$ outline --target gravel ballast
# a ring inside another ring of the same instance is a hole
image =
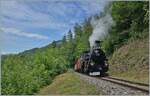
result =
[[[80,76],[80,79],[85,81],[89,83],[90,84],[91,84],[95,85],[98,91],[102,91],[103,93],[103,95],[148,95],[148,93],[143,92],[139,90],[137,90],[127,87],[112,83],[112,82],[107,81],[96,78],[95,78],[85,75],[78,73],[74,73]]]

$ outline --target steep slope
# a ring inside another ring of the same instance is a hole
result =
[[[81,95],[89,95],[87,94],[91,95],[100,94],[100,93],[97,89],[96,91],[96,87],[93,85],[89,84],[86,82],[81,80],[79,76],[74,74],[73,72],[68,72],[57,76],[56,77],[53,81],[53,83],[47,86],[40,90],[38,94],[45,95],[51,95],[49,94],[53,95],[51,94],[55,95],[53,94],[57,95],[55,94],[68,95],[74,95],[72,94],[76,95],[74,94],[78,95],[76,94]]]
[[[131,41],[131,40],[126,44],[114,52],[113,56],[111,57],[109,62],[110,64],[110,69],[109,74],[115,76],[130,80],[138,82],[147,83],[148,83],[149,65],[149,51],[148,47],[149,49],[148,36],[147,38],[139,40]]]

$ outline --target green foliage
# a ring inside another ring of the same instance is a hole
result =
[[[148,18],[149,6],[147,1],[139,1],[135,2],[129,1],[131,2],[123,1],[114,1],[113,3],[112,1],[111,10],[112,16],[114,20],[116,25],[111,29],[109,33],[110,33],[105,39],[102,45],[102,46],[108,56],[109,55],[113,53],[113,52],[121,46],[129,40],[127,39],[133,39],[145,38],[145,36],[148,36],[148,25],[149,20]]]
[[[13,56],[8,56],[4,59],[1,60],[3,61],[2,68],[2,94],[32,94],[37,91],[43,86],[46,85],[51,82],[52,78],[57,75],[61,73],[66,72],[67,68],[66,62],[67,62],[65,58],[61,53],[63,49],[61,48],[53,48],[55,46],[51,46],[53,47],[51,48],[48,48],[42,51],[38,51],[35,53],[31,55],[26,54],[24,55],[21,54]]]
[[[92,26],[90,22],[91,18],[88,18],[83,24],[82,26],[77,25],[79,24],[76,25],[74,30],[75,34],[75,40],[74,38],[75,42],[75,52],[74,53],[76,58],[80,56],[81,53],[89,48],[89,36],[91,35],[93,28],[92,30]]]

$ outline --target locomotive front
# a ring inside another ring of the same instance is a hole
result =
[[[76,62],[75,66],[77,70],[75,71],[79,70],[77,71],[83,73],[90,75],[95,75],[93,76],[97,75],[101,75],[101,76],[105,74],[108,70],[108,66],[107,59],[104,52],[101,50],[100,45],[100,41],[95,41],[95,45],[89,50],[83,52],[78,60],[80,61]]]
[[[89,75],[104,75],[106,71],[107,73],[108,70],[108,65],[107,61],[108,61],[105,55],[105,54],[100,47],[100,41],[95,41],[95,45],[91,48],[91,53],[90,51],[91,55],[89,67]]]

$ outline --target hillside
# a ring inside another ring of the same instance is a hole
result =
[[[45,87],[38,92],[38,94],[43,95],[51,95],[49,94],[57,95],[61,94],[62,95],[94,95],[98,94],[97,95],[101,93],[96,89],[97,88],[93,85],[89,84],[86,82],[82,80],[81,80],[79,76],[74,74],[74,72],[68,72],[63,74],[62,74],[55,77],[55,79],[54,79],[52,84]]]
[[[109,61],[110,65],[110,69],[109,74],[115,76],[125,79],[126,79],[137,82],[146,83],[148,84],[149,82],[149,77],[148,79],[149,73],[149,46],[148,37],[144,39],[139,39],[134,41],[130,41],[117,50],[116,50],[112,56]]]

